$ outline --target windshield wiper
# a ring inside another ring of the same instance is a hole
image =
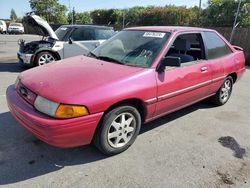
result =
[[[93,53],[94,52],[90,52],[86,55],[89,57],[93,57],[97,59],[98,59],[98,56]]]
[[[124,65],[125,63],[122,62],[118,60],[111,57],[103,56],[97,56],[98,59],[106,61],[113,62]]]

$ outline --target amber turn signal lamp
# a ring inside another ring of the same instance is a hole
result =
[[[60,104],[56,111],[55,116],[57,118],[63,119],[72,118],[88,115],[89,113],[86,107],[82,106],[68,105]]]

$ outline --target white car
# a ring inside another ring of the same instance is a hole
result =
[[[23,34],[24,32],[24,28],[22,23],[11,23],[8,28],[8,33],[11,34]]]
[[[108,39],[115,34],[115,33],[112,27],[101,26],[91,25],[64,25],[60,27],[54,32],[48,23],[37,15],[28,15],[25,19],[24,25],[28,33],[34,33],[43,36],[42,40],[38,41],[34,41],[27,43],[23,40],[19,40],[20,47],[17,55],[19,59],[19,62],[28,67],[39,66],[46,64],[52,61],[62,59],[79,55],[86,55],[98,46],[103,42]]]
[[[2,20],[0,20],[0,32],[1,34],[5,33],[6,34],[7,33],[7,29],[6,22]]]

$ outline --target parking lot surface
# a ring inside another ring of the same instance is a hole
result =
[[[15,57],[17,52],[19,48],[18,44],[17,44],[19,39],[22,39],[28,42],[36,40],[41,40],[42,37],[37,35],[10,35],[0,34],[0,60],[9,59],[13,59],[13,57]]]
[[[10,114],[6,102],[5,92],[8,85],[13,84],[18,74],[26,69],[19,66],[15,57],[17,47],[6,42],[4,47],[0,45],[0,149],[0,187],[126,187],[220,187],[250,187],[250,105],[250,70],[248,69],[243,77],[234,87],[232,96],[227,104],[217,108],[208,101],[201,102],[142,126],[141,132],[133,146],[123,153],[112,157],[103,156],[94,146],[88,146],[69,149],[59,149],[48,145],[38,140],[21,127]],[[31,41],[33,36],[26,36]]]

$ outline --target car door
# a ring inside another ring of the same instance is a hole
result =
[[[89,51],[93,50],[99,43],[100,42],[96,41],[95,42],[94,29],[86,27],[78,27],[80,28],[76,28],[71,34],[69,38],[70,38],[70,40],[65,42],[64,45],[64,58],[85,54],[85,55],[89,53]]]
[[[173,46],[179,37],[186,38],[189,40],[197,40],[193,41],[189,51],[183,52],[178,52],[174,49],[169,49],[165,56],[174,56],[175,53],[192,54],[194,57],[192,61],[181,63],[181,67],[166,67],[165,71],[157,74],[156,78],[158,90],[157,95],[158,100],[156,107],[156,116],[158,116],[172,112],[181,108],[187,106],[208,96],[210,92],[212,73],[210,68],[210,64],[205,59],[205,53],[203,40],[200,33],[193,33],[189,34],[188,33],[184,34],[178,35],[173,43]]]

